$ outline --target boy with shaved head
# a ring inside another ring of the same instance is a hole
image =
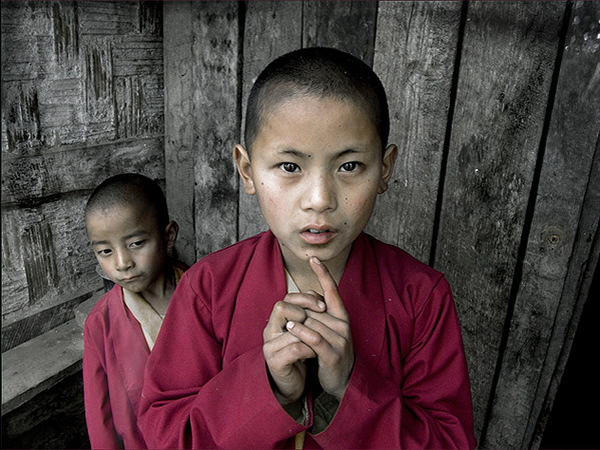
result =
[[[152,448],[467,448],[475,446],[469,381],[456,312],[448,284],[442,275],[393,246],[381,242],[363,232],[378,196],[386,191],[396,158],[397,146],[388,144],[389,116],[385,92],[375,73],[359,59],[334,49],[310,48],[289,53],[272,62],[256,80],[248,102],[245,143],[234,148],[234,157],[246,194],[256,195],[269,230],[204,258],[186,273],[176,291],[173,308],[148,363],[140,410],[142,431]]]
[[[87,233],[97,260],[104,272],[116,285],[98,301],[85,322],[83,367],[85,408],[88,432],[92,448],[147,448],[137,425],[137,413],[146,362],[156,340],[176,285],[186,267],[180,263],[173,263],[166,252],[174,245],[178,231],[177,223],[169,220],[166,201],[163,192],[156,182],[145,176],[136,174],[122,174],[107,179],[94,190],[87,203],[85,213]]]

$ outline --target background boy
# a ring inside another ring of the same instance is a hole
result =
[[[363,234],[378,194],[386,191],[396,157],[396,146],[387,144],[389,125],[387,101],[381,82],[368,66],[350,55],[331,49],[298,50],[275,60],[259,75],[248,100],[245,136],[246,147],[236,146],[233,154],[247,194],[256,195],[270,231],[210,255],[195,265],[182,279],[166,327],[148,363],[140,411],[143,434],[152,447],[235,448],[300,447],[379,448],[474,447],[470,391],[459,326],[449,287],[443,276],[398,249]]]
[[[87,233],[99,264],[115,286],[99,300],[87,318],[84,329],[84,348],[83,367],[86,420],[92,448],[146,448],[145,443],[137,427],[137,412],[146,361],[153,347],[175,287],[184,270],[181,264],[172,264],[166,252],[174,245],[178,232],[178,223],[169,220],[166,201],[161,189],[152,179],[136,174],[123,174],[107,179],[94,190],[87,203],[85,212]]]

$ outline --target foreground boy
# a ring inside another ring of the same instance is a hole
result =
[[[183,267],[172,264],[167,255],[167,249],[173,247],[178,231],[177,222],[169,221],[165,197],[159,186],[149,178],[135,174],[123,174],[110,178],[97,187],[88,200],[85,213],[87,232],[96,257],[105,274],[115,283],[115,287],[99,300],[87,318],[84,329],[84,350],[83,365],[85,410],[89,436],[92,448],[145,448],[146,446],[137,426],[137,409],[141,392],[145,364],[156,339],[176,284],[183,273]]]
[[[377,194],[386,191],[398,148],[387,144],[389,123],[387,102],[382,85],[370,68],[352,56],[335,50],[312,48],[285,55],[269,65],[255,83],[248,103],[245,136],[246,148],[237,145],[233,154],[247,194],[256,195],[270,230],[204,258],[183,276],[163,332],[148,362],[140,411],[143,434],[152,448],[200,448],[466,448],[474,446],[470,389],[458,321],[448,284],[442,275],[406,254],[363,233],[372,212]]]

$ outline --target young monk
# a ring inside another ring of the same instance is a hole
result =
[[[154,345],[175,287],[185,268],[181,263],[170,262],[167,252],[174,245],[178,232],[178,223],[169,220],[166,201],[161,189],[152,179],[136,174],[123,174],[107,179],[94,190],[87,203],[85,215],[88,236],[97,259],[104,272],[116,285],[98,301],[85,322],[83,367],[85,410],[89,436],[92,448],[147,448],[137,425],[137,412],[146,361]]]
[[[449,286],[443,276],[392,245],[385,244],[362,232],[372,213],[376,197],[387,189],[397,153],[396,145],[387,145],[389,122],[387,101],[381,82],[368,66],[352,56],[332,49],[314,48],[292,52],[272,62],[257,79],[249,97],[244,146],[236,145],[234,156],[246,193],[256,196],[270,230],[203,258],[182,277],[164,330],[148,362],[140,410],[142,431],[151,448],[465,448],[474,447],[470,388],[458,321]]]

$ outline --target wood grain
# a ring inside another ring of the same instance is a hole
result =
[[[590,176],[598,178],[598,167],[593,166],[594,151],[600,129],[600,84],[597,79],[598,54],[594,51],[578,51],[572,45],[564,52],[544,155],[523,268],[522,280],[519,287],[506,348],[502,364],[484,446],[489,442],[501,447],[517,442],[521,448],[527,447],[532,437],[535,420],[539,414],[544,396],[537,393],[546,392],[554,368],[557,363],[568,322],[560,318],[574,309],[579,289],[578,283],[567,279],[573,268],[579,274],[591,250],[592,238],[598,225],[598,203],[594,212],[583,206],[587,195],[597,196],[598,186],[589,185]],[[574,16],[587,17],[587,23],[583,20],[572,22],[565,42],[580,38],[580,46],[589,44],[581,38],[591,25],[600,19],[600,10],[596,2],[579,5],[573,12]],[[524,370],[533,363],[543,371]],[[589,212],[594,216],[582,221]],[[572,263],[580,265],[576,269]]]
[[[196,107],[190,95],[195,84],[192,70],[195,63],[193,52],[192,3],[185,1],[164,3],[164,11],[165,123],[165,164],[166,194],[171,220],[176,220],[180,228],[175,247],[178,258],[189,265],[196,261],[196,251],[194,189],[195,176],[194,167],[194,128]]]
[[[469,5],[463,48],[445,184],[435,267],[445,273],[452,285],[461,322],[472,383],[476,432],[482,431],[493,384],[493,380],[508,309],[528,203],[545,116],[549,92],[559,40],[564,3],[511,3],[480,2]]]
[[[196,253],[199,258],[235,242],[237,237],[237,218],[238,212],[237,189],[237,174],[234,167],[232,155],[233,149],[238,140],[238,132],[240,121],[240,110],[238,106],[239,78],[239,5],[235,2],[193,2],[193,29],[195,40],[193,52],[195,62],[192,73],[195,84],[193,100],[195,106],[194,123],[195,177]]]
[[[430,3],[426,2],[381,2],[379,8],[374,70],[379,74],[387,93],[390,112],[390,142],[399,146],[398,157],[388,192],[379,196],[373,216],[367,230],[382,240],[400,246],[420,260],[428,263],[432,240],[447,121],[450,105],[452,81],[461,17],[461,2]]]

